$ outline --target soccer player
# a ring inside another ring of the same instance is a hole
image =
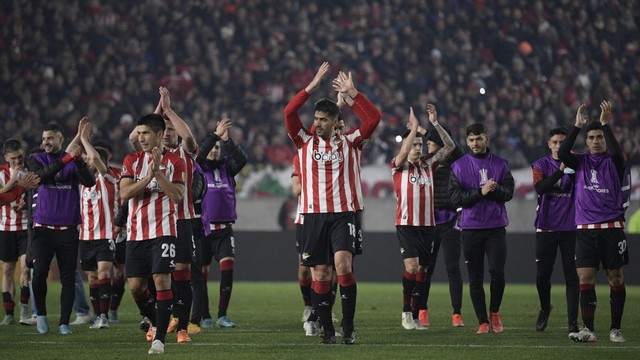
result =
[[[576,234],[574,196],[574,184],[575,174],[558,158],[558,152],[567,135],[567,130],[563,127],[549,130],[547,145],[552,152],[532,164],[534,186],[537,194],[537,214],[534,224],[536,228],[536,250],[535,254],[537,274],[536,283],[541,308],[536,323],[536,331],[544,331],[547,326],[550,313],[553,308],[550,301],[551,283],[551,278],[558,248],[560,251],[566,286],[565,291],[569,329],[570,334],[579,331],[577,323],[578,309],[578,278],[575,268],[575,252]]]
[[[491,332],[500,333],[504,330],[499,311],[504,292],[505,284],[504,270],[506,259],[506,228],[508,221],[505,203],[513,198],[514,180],[509,170],[507,161],[490,152],[488,146],[490,139],[483,124],[475,123],[466,128],[466,142],[470,151],[451,165],[452,171],[449,181],[449,193],[453,205],[462,207],[459,227],[462,229],[462,238],[463,252],[469,275],[469,286],[471,298],[477,318],[480,324],[477,333],[482,334]],[[489,315],[487,313],[485,294],[483,286],[485,253],[488,260],[489,272],[491,277]]]
[[[620,329],[626,297],[624,281],[623,266],[628,263],[628,255],[627,244],[624,232],[624,203],[621,184],[625,171],[626,159],[609,125],[612,104],[605,99],[600,105],[600,121],[592,121],[586,127],[586,143],[589,153],[573,154],[571,150],[580,131],[587,123],[586,105],[581,105],[578,109],[573,129],[558,151],[559,159],[568,167],[575,170],[575,219],[577,231],[575,262],[579,279],[580,304],[584,326],[580,331],[570,333],[568,337],[574,341],[587,342],[597,342],[594,325],[594,320],[597,301],[595,287],[596,276],[600,263],[605,270],[610,288],[610,296],[611,320],[609,338],[611,342],[625,342]]]
[[[303,265],[314,267],[313,303],[317,304],[319,321],[324,330],[323,344],[335,344],[335,331],[331,317],[331,275],[336,271],[341,294],[343,316],[342,320],[343,344],[355,343],[354,320],[357,293],[356,280],[351,269],[356,240],[353,197],[355,189],[356,148],[372,134],[380,120],[381,114],[369,100],[355,89],[351,76],[341,72],[333,82],[334,89],[353,102],[351,107],[362,122],[361,127],[348,135],[335,136],[335,128],[338,122],[339,109],[336,103],[327,99],[319,100],[314,107],[314,118],[315,134],[305,130],[298,115],[299,109],[303,106],[329,69],[329,64],[325,62],[321,66],[309,85],[295,96],[285,108],[284,114],[287,131],[297,148],[301,163],[302,209],[304,216],[302,252]]]
[[[30,270],[26,265],[26,256],[28,236],[27,232],[28,220],[26,202],[24,198],[25,189],[19,186],[20,194],[17,199],[0,207],[0,262],[2,262],[2,299],[6,315],[0,325],[10,325],[15,323],[14,313],[15,301],[14,303],[15,291],[14,276],[17,262],[20,261],[20,323],[28,322],[32,316],[29,307],[30,289],[29,291]],[[8,139],[3,145],[2,149],[6,163],[0,167],[0,193],[6,193],[18,187],[18,180],[26,174],[24,159],[24,153],[20,141],[16,139]]]
[[[96,184],[92,187],[81,186],[81,209],[82,223],[80,227],[80,266],[86,273],[90,289],[90,298],[96,317],[90,329],[105,329],[109,327],[108,313],[112,298],[112,287],[110,275],[115,255],[115,246],[114,219],[119,201],[118,196],[117,179],[111,176],[108,171],[107,151],[102,148],[94,148],[90,141],[92,124],[84,116],[80,121],[79,127],[80,139],[86,153],[86,161],[89,167],[94,173]]]
[[[438,162],[444,160],[455,147],[453,141],[437,121],[437,112],[433,105],[429,104],[427,108],[429,119],[436,129],[443,134],[445,145],[441,150],[423,157],[422,152],[423,143],[422,134],[418,133],[419,122],[411,107],[408,125],[409,131],[403,135],[404,139],[401,149],[391,163],[391,171],[397,200],[396,215],[396,230],[405,269],[402,280],[403,288],[403,297],[402,326],[408,330],[416,329],[420,330],[427,329],[418,320],[420,305],[424,296],[426,273],[430,260],[433,247],[435,221],[433,199],[433,169],[438,166]]]
[[[194,137],[187,123],[171,109],[170,92],[166,87],[159,87],[160,100],[154,112],[164,117],[165,121],[165,128],[162,140],[163,147],[177,155],[184,161],[186,168],[185,186],[181,204],[176,204],[177,226],[177,236],[175,261],[176,267],[172,275],[175,290],[173,308],[175,316],[171,318],[167,332],[176,332],[178,343],[187,343],[191,341],[187,331],[192,300],[192,291],[190,283],[191,277],[191,264],[194,251],[194,243],[192,227],[192,221],[195,217],[192,195],[192,183],[194,167],[195,155],[198,150]],[[136,139],[132,144],[134,148],[140,149]]]
[[[120,190],[121,199],[128,202],[126,269],[129,287],[136,303],[143,314],[150,319],[153,326],[149,328],[148,337],[152,344],[148,354],[163,354],[165,339],[173,302],[173,293],[171,287],[171,274],[175,268],[177,226],[176,209],[182,203],[185,185],[186,169],[184,160],[170,151],[160,149],[165,128],[165,122],[161,115],[149,114],[141,117],[137,122],[138,140],[142,150],[127,155],[123,162]],[[155,300],[147,287],[148,275],[152,275],[156,290]]]
[[[60,297],[61,314],[58,329],[63,336],[72,333],[68,326],[75,295],[74,287],[76,262],[77,261],[79,236],[77,227],[81,221],[79,184],[90,187],[95,185],[95,179],[81,156],[81,148],[77,145],[73,145],[68,153],[62,150],[64,140],[62,128],[56,124],[48,124],[42,134],[42,147],[46,151],[30,156],[27,167],[41,178],[33,219],[34,236],[32,240],[31,249],[33,261],[33,272],[32,287],[37,310],[37,329],[40,334],[48,333],[49,329],[46,304],[47,280],[50,264],[55,254],[57,260],[62,287]]]
[[[437,257],[442,247],[445,265],[449,283],[449,291],[453,310],[452,315],[452,327],[464,327],[461,312],[463,286],[460,268],[461,243],[460,232],[456,226],[457,214],[456,209],[451,202],[448,191],[448,182],[451,171],[450,165],[464,154],[454,142],[455,149],[433,169],[433,199],[435,224],[433,249],[426,274],[424,295],[420,307],[418,320],[423,327],[430,327],[428,304],[432,277],[434,273]],[[435,128],[431,127],[429,130],[419,127],[418,132],[422,134],[426,142],[429,154],[434,154],[445,146],[443,139]],[[450,132],[446,127],[442,126],[449,136]]]
[[[221,328],[231,328],[236,326],[227,315],[228,307],[232,292],[233,282],[233,272],[235,260],[235,239],[232,225],[237,220],[235,186],[235,176],[243,169],[247,162],[247,156],[245,152],[239,145],[235,144],[229,135],[229,130],[231,123],[229,119],[223,119],[218,124],[214,133],[208,136],[201,144],[201,154],[196,158],[205,176],[207,187],[207,191],[202,201],[202,219],[205,237],[203,244],[202,253],[203,274],[209,274],[213,256],[219,264],[220,276],[218,315],[216,325]],[[206,300],[208,309],[208,296]]]

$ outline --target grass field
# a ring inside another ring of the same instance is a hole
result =
[[[608,339],[609,318],[608,289],[604,284],[597,286],[599,305],[596,315],[596,332],[601,340],[593,344],[574,343],[567,339],[566,312],[562,285],[554,285],[551,299],[555,307],[546,332],[535,332],[535,322],[539,306],[534,285],[507,284],[501,311],[505,328],[503,334],[475,335],[477,325],[466,287],[464,291],[463,316],[467,327],[451,328],[448,288],[445,284],[433,284],[430,300],[431,327],[426,331],[406,331],[400,325],[402,299],[401,284],[359,283],[356,322],[357,340],[354,346],[337,345],[329,346],[319,344],[319,339],[305,337],[300,320],[302,304],[297,283],[274,283],[236,282],[228,315],[238,326],[234,329],[214,329],[192,336],[192,344],[176,344],[174,334],[168,334],[165,356],[175,359],[406,359],[414,358],[459,359],[636,359],[640,357],[640,287],[628,287],[625,313],[623,321],[623,333],[627,341],[621,344],[611,343]],[[59,312],[59,283],[50,283],[48,299],[50,334],[38,335],[35,328],[18,325],[0,327],[0,359],[128,359],[145,357],[149,346],[142,333],[137,327],[140,317],[130,295],[126,293],[120,311],[121,322],[105,330],[91,330],[86,326],[73,326],[74,335],[60,336],[57,331]],[[217,283],[210,283],[209,288],[213,301],[217,302]],[[338,302],[334,311],[339,315],[340,307]]]

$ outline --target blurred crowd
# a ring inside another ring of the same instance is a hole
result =
[[[441,122],[450,127],[454,137],[464,147],[464,128],[472,122],[485,122],[492,137],[490,148],[510,161],[512,169],[526,167],[547,152],[546,135],[551,127],[573,124],[578,104],[587,103],[592,119],[598,118],[600,101],[607,98],[614,102],[613,130],[634,164],[640,163],[639,91],[640,87],[640,5],[635,0],[448,0],[306,1],[268,0],[118,1],[96,0],[7,0],[0,3],[0,93],[0,141],[13,136],[24,140],[29,147],[38,146],[43,125],[54,120],[64,127],[69,141],[75,133],[79,119],[86,114],[96,126],[97,136],[113,143],[118,163],[130,150],[127,137],[139,115],[153,112],[159,98],[158,85],[171,90],[172,107],[188,122],[197,138],[203,138],[223,116],[233,121],[233,138],[248,151],[250,169],[287,168],[295,150],[284,129],[283,108],[292,96],[308,84],[322,61],[329,61],[333,71],[353,71],[356,86],[384,112],[382,122],[367,150],[363,162],[386,164],[398,149],[395,137],[404,131],[409,106],[413,106],[423,125],[427,123],[426,104],[435,103]],[[333,98],[329,80],[316,94]],[[312,109],[308,105],[301,116],[311,125]],[[347,111],[348,126],[357,126],[355,116]]]

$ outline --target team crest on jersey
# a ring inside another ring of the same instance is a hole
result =
[[[488,170],[483,168],[479,170],[480,180],[480,186],[484,186],[488,181]]]
[[[310,257],[312,256],[309,253],[305,252],[303,252],[303,254],[301,256],[303,260],[305,260],[309,258]]]
[[[324,162],[331,161],[331,162],[336,161],[341,162],[343,161],[343,157],[342,153],[338,152],[320,152],[316,150],[314,150],[313,157],[314,160],[320,162],[320,161]]]
[[[121,170],[121,175],[124,175],[127,171],[127,167],[125,166],[123,166]]]
[[[597,177],[597,175],[598,171],[595,169],[591,169],[591,177],[590,182],[593,184],[599,184]]]
[[[83,199],[89,199],[96,200],[101,198],[100,194],[94,189],[88,190],[90,189],[87,189],[82,193]]]

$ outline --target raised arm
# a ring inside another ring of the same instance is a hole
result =
[[[231,122],[227,117],[217,122],[217,126],[215,132],[209,135],[201,142],[200,146],[200,150],[196,160],[197,163],[202,165],[211,150],[220,139],[227,131],[231,126]]]
[[[578,164],[578,159],[572,155],[571,150],[575,143],[576,139],[582,128],[586,123],[588,119],[586,112],[586,105],[582,104],[578,109],[576,115],[575,124],[572,130],[565,140],[561,145],[558,151],[558,156],[561,161],[568,167],[573,169],[577,168]]]
[[[437,110],[433,104],[427,104],[427,111],[429,115],[429,120],[436,130],[442,140],[444,146],[438,150],[434,156],[434,160],[438,161],[440,163],[444,161],[453,151],[455,148],[455,144],[453,140],[444,128],[438,123],[437,114]]]
[[[380,112],[367,97],[357,91],[354,86],[351,71],[347,74],[343,72],[339,72],[338,77],[333,80],[333,88],[344,97],[346,102],[349,103],[350,99],[354,101],[351,107],[355,114],[362,122],[359,128],[360,133],[360,137],[354,141],[355,146],[359,146],[362,141],[370,138],[381,119],[381,114]]]
[[[602,128],[608,150],[621,177],[623,173],[626,165],[626,160],[621,148],[609,124],[612,107],[612,102],[605,100],[600,103],[601,110],[600,121],[603,126]]]
[[[80,139],[83,146],[87,155],[87,160],[91,161],[99,174],[104,175],[107,173],[107,166],[103,162],[100,157],[98,153],[89,140],[91,135],[92,125],[89,121],[87,117],[83,117],[81,121],[85,121],[82,132],[80,136]]]
[[[129,135],[129,141],[135,151],[140,151],[143,149],[142,148],[138,139],[138,137],[137,126],[134,126],[134,127]]]
[[[311,135],[307,130],[305,130],[298,115],[299,110],[309,98],[311,93],[318,87],[322,79],[328,71],[330,67],[328,62],[324,62],[319,68],[316,74],[307,87],[296,94],[292,100],[285,106],[284,113],[285,123],[289,137],[293,140],[297,147],[300,148],[304,142],[302,135],[304,134]]]
[[[170,94],[168,89],[164,87],[159,87],[160,99],[160,104],[163,112],[171,122],[175,128],[177,133],[182,139],[182,144],[185,150],[190,153],[195,153],[197,149],[197,145],[190,128],[184,120],[173,111],[170,105]]]
[[[418,126],[418,120],[414,113],[413,109],[414,108],[410,107],[410,112],[409,119],[407,127],[408,127],[410,131],[408,135],[404,140],[402,144],[401,148],[398,153],[394,159],[394,164],[396,168],[401,167],[406,162],[416,137]]]

